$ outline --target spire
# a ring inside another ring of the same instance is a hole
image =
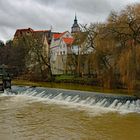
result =
[[[75,20],[77,20],[76,11],[75,13]]]
[[[75,11],[75,16],[74,23],[77,24],[77,18],[76,13]]]
[[[76,11],[75,14],[74,24],[73,24],[71,32],[73,33],[80,32],[80,28],[78,24],[77,16],[76,15]]]

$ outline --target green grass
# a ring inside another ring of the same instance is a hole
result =
[[[61,76],[56,76],[55,79],[58,80],[69,80],[74,79],[74,76],[72,75],[59,75]]]

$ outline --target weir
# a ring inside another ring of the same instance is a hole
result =
[[[137,98],[133,96],[116,95],[110,94],[106,94],[93,92],[77,91],[73,90],[55,89],[50,88],[34,87],[27,87],[29,86],[24,87],[16,86],[12,86],[12,90],[10,91],[5,91],[3,95],[14,96],[27,96],[35,98],[43,99],[44,100],[58,104],[63,104],[79,106],[91,108],[97,107],[105,109],[107,109],[120,112],[125,112],[132,113],[130,112],[140,113],[140,99]]]

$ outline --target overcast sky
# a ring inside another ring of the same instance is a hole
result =
[[[140,2],[140,0],[0,0],[0,40],[7,40],[12,38],[17,28],[26,28],[30,27],[36,30],[42,30],[42,29],[46,30],[51,28],[51,25],[53,30],[53,31],[57,31],[62,32],[60,31],[70,30],[73,23],[75,12],[76,12],[78,20],[79,23],[83,24],[87,23],[105,21],[111,10],[117,10],[117,11],[121,9],[125,6],[132,3],[136,2]]]

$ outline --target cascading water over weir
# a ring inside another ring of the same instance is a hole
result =
[[[47,88],[35,87],[27,87],[13,86],[12,89],[12,91],[6,91],[1,95],[8,96],[26,96],[31,97],[35,99],[40,99],[45,102],[45,101],[51,103],[77,107],[77,108],[81,107],[86,108],[90,108],[91,111],[92,109],[93,108],[97,108],[114,111],[121,112],[132,113],[130,112],[140,113],[140,99],[131,96],[113,95],[107,94],[109,95],[104,94],[91,92],[79,91],[70,90],[56,89]]]

